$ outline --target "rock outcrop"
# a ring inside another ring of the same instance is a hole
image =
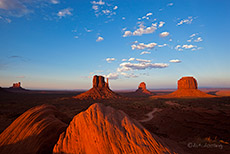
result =
[[[152,134],[147,130],[139,123],[120,110],[116,110],[111,107],[107,107],[101,104],[92,104],[86,111],[82,112],[75,116],[66,130],[66,131],[61,134],[58,141],[54,147],[53,152],[55,154],[67,153],[76,154],[80,153],[89,154],[148,154],[155,154],[172,153],[162,142],[158,137]]]
[[[142,95],[153,95],[155,94],[146,89],[146,83],[145,82],[141,82],[138,87],[138,88],[135,92],[135,94]]]
[[[191,98],[208,97],[216,97],[213,95],[207,94],[199,90],[198,89],[198,85],[196,79],[192,77],[183,77],[179,80],[178,81],[178,89],[174,92],[170,94],[161,96],[158,97],[170,98]],[[157,97],[159,96],[155,96]]]
[[[24,154],[41,153],[39,154],[51,153],[55,144],[58,140],[60,134],[66,129],[68,120],[70,120],[66,116],[59,112],[57,110],[54,106],[48,105],[40,105],[42,106],[35,107],[27,111],[20,116],[7,128],[0,134],[0,154]]]
[[[120,98],[121,96],[112,91],[109,87],[108,80],[108,78],[106,83],[105,80],[103,76],[99,76],[95,75],[93,78],[93,87],[89,90],[88,91],[74,97],[74,98],[83,100],[84,99],[91,99],[95,100],[106,99],[113,99]]]
[[[21,88],[21,83],[19,82],[17,83],[13,83],[12,89],[13,88]]]

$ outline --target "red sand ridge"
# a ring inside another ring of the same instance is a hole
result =
[[[97,103],[92,105],[85,111],[80,113],[73,118],[65,132],[61,134],[58,141],[54,147],[53,153],[58,154],[65,153],[71,154],[77,154],[81,153],[88,154],[131,154],[152,154],[173,153],[162,143],[160,138],[152,134],[147,130],[139,123],[120,110],[116,110],[111,107],[107,107],[102,104]]]
[[[155,97],[172,98],[190,98],[207,97],[215,97],[215,96],[207,94],[197,89],[198,87],[198,85],[196,79],[193,77],[183,77],[179,80],[178,81],[178,89],[174,92],[170,94],[161,96],[157,96]]]
[[[112,91],[109,87],[108,78],[106,83],[105,80],[103,76],[99,76],[95,75],[93,78],[93,87],[89,90],[88,91],[74,97],[74,98],[83,100],[84,99],[91,99],[95,100],[104,99],[116,99],[121,97],[121,96]]]
[[[140,95],[153,95],[155,94],[146,89],[146,83],[145,82],[141,82],[138,87],[138,89],[134,92]]]
[[[58,140],[60,134],[66,129],[67,125],[69,119],[63,114],[57,111],[56,107],[49,105],[43,105],[41,106],[35,107],[27,111],[20,116],[7,128],[0,134],[0,154],[17,154],[48,153],[52,153],[53,148],[55,144]]]

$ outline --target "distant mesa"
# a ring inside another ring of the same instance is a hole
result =
[[[146,83],[145,82],[141,82],[138,87],[138,88],[135,92],[136,94],[141,95],[153,95],[155,94],[146,89]]]
[[[19,83],[13,83],[12,89],[13,88],[21,88],[21,82],[17,82]]]
[[[13,92],[22,92],[29,91],[27,90],[23,88],[22,89],[21,82],[16,82],[18,83],[13,83],[13,86],[12,86],[8,88],[6,88],[6,91]]]
[[[55,144],[58,140],[59,136],[67,127],[67,123],[70,121],[67,116],[59,112],[54,106],[50,105],[41,105],[28,110],[20,116],[7,128],[0,134],[0,154],[20,154],[29,153],[52,153],[53,148]]]
[[[213,95],[207,94],[199,90],[198,89],[198,85],[196,79],[193,77],[183,77],[179,80],[178,81],[178,89],[174,92],[170,94],[166,95],[158,96],[152,96],[153,98],[156,97],[173,98],[190,98],[207,97],[216,97]]]
[[[74,97],[74,98],[83,100],[86,99],[100,100],[101,99],[116,99],[121,97],[121,96],[111,90],[109,87],[108,78],[106,83],[105,81],[105,78],[103,76],[99,76],[95,75],[93,78],[93,87],[89,90],[81,94]]]
[[[81,153],[90,154],[97,153],[103,154],[122,153],[129,154],[127,153],[138,154],[150,154],[155,153],[159,154],[166,153],[171,153],[175,152],[170,150],[156,135],[152,134],[147,130],[139,123],[120,110],[116,110],[111,107],[107,107],[102,104],[97,103],[92,105],[85,111],[80,113],[73,118],[65,132],[61,134],[58,141],[54,147],[53,153],[58,154],[66,153],[70,154],[76,154]]]

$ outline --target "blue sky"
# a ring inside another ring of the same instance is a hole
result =
[[[87,89],[91,87],[92,76],[96,74],[105,76],[110,78],[110,84],[112,89],[135,89],[142,80],[147,83],[148,88],[154,89],[161,88],[176,88],[177,80],[183,76],[194,76],[198,81],[200,87],[230,87],[230,73],[229,69],[230,63],[229,59],[230,55],[228,46],[230,30],[230,2],[226,0],[222,1],[214,0],[123,0],[99,0],[93,1],[79,0],[0,0],[0,86],[4,87],[8,87],[14,82],[22,81],[23,87],[35,89]]]

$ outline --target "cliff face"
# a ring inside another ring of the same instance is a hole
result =
[[[66,131],[61,134],[59,139],[56,145],[54,146],[53,153],[57,154],[66,153],[76,154],[80,153],[91,154],[108,154],[112,153],[117,154],[130,154],[128,153],[137,154],[150,154],[154,153],[159,154],[166,153],[170,153],[170,150],[162,144],[160,140],[154,134],[154,136],[135,120],[130,118],[128,115],[121,111],[114,109],[110,107],[106,107],[101,104],[93,104],[85,111],[75,116],[66,130]]]
[[[66,116],[61,113],[57,111],[55,107],[50,105],[43,105],[41,106],[35,107],[27,111],[20,116],[7,128],[0,134],[0,154],[10,154],[41,153],[41,154],[46,153],[52,153],[53,146],[54,146],[58,139],[60,134],[64,131],[67,126],[66,122],[68,121]]]
[[[141,82],[138,87],[138,88],[135,93],[139,95],[153,95],[155,94],[146,89],[146,83],[145,82]]]
[[[178,81],[178,89],[197,89],[197,82],[195,78],[191,77],[183,77],[179,80]]]
[[[95,100],[104,99],[113,99],[120,98],[121,96],[112,91],[109,87],[108,81],[108,79],[106,83],[105,80],[103,76],[96,76],[96,74],[93,78],[93,87],[89,90],[86,92],[76,96],[74,98],[83,100],[84,99],[91,99]]]

